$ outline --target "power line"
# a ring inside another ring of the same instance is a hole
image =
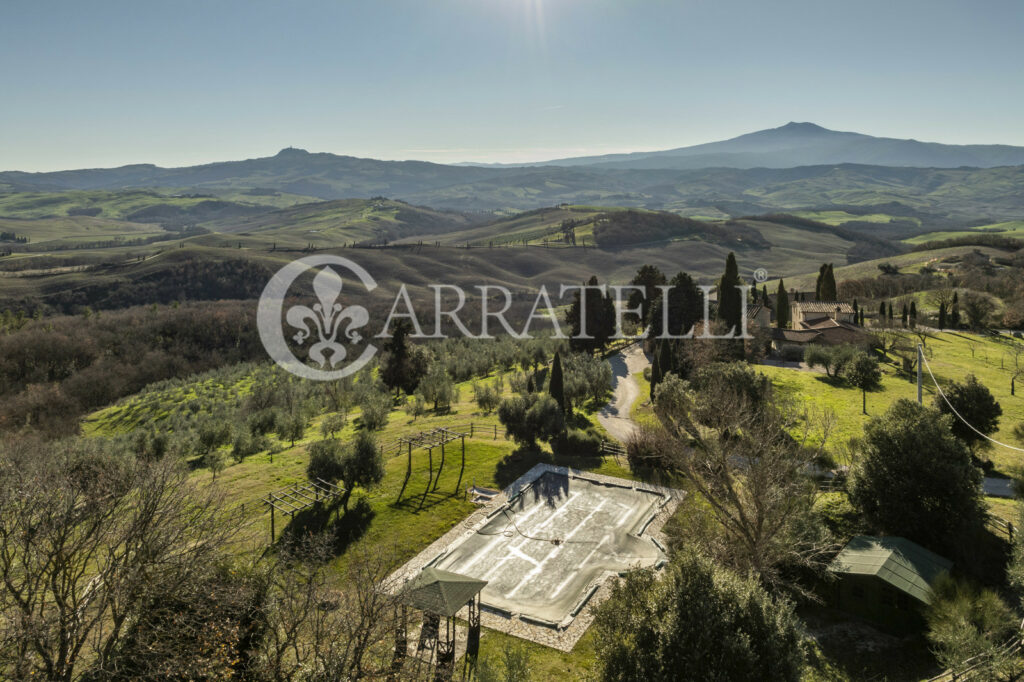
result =
[[[996,440],[992,438],[975,427],[969,422],[957,411],[941,388],[930,366],[924,353],[919,354],[924,363],[935,386],[938,393],[943,399],[955,416],[973,431],[990,442],[1008,449],[1024,453],[1024,449],[1009,445]]]

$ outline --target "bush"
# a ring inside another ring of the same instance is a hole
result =
[[[972,671],[977,678],[998,679],[1015,679],[1015,675],[1002,676],[1000,672],[1011,673],[1019,664],[1004,652],[996,652],[1017,633],[1017,623],[1014,614],[996,593],[990,590],[982,590],[958,581],[947,575],[939,578],[933,585],[934,599],[927,612],[928,630],[927,637],[935,652],[938,662],[945,668],[961,667],[967,660],[985,654],[990,656],[979,662],[982,668]]]
[[[800,624],[789,602],[772,599],[754,578],[744,578],[716,566],[711,560],[686,552],[673,560],[660,579],[652,569],[633,571],[616,583],[609,598],[598,607],[594,627],[600,679],[627,682],[656,682],[678,680],[684,670],[686,680],[800,680],[804,662]]]
[[[853,359],[857,352],[856,347],[850,345],[824,346],[813,344],[806,347],[804,355],[804,362],[811,367],[821,366],[829,377],[840,377],[847,363]]]
[[[829,492],[821,495],[815,506],[815,510],[828,530],[839,539],[844,541],[865,530],[863,520],[845,493],[837,492]]]
[[[982,433],[991,434],[997,430],[1002,411],[1001,407],[989,390],[973,374],[969,374],[964,383],[954,382],[946,388],[945,394],[955,410],[968,422]],[[954,434],[972,448],[982,445],[988,445],[988,441],[954,415],[948,403],[940,396],[935,396],[934,406],[942,413],[952,415],[952,429]]]
[[[657,467],[664,462],[664,448],[659,439],[655,430],[649,427],[642,426],[633,430],[626,443],[627,460],[631,471],[636,472],[653,467]]]
[[[778,354],[783,361],[790,362],[799,362],[804,359],[805,347],[793,344],[787,344],[780,347]]]
[[[592,430],[585,430],[570,428],[552,443],[553,450],[560,454],[567,455],[599,455],[602,441],[601,437]]]
[[[901,399],[893,404],[885,414],[868,421],[861,445],[860,459],[853,471],[849,486],[851,502],[859,509],[872,527],[887,534],[903,536],[942,554],[957,553],[982,524],[985,511],[980,489],[981,473],[973,466],[969,450],[952,434],[950,417],[909,400]]]

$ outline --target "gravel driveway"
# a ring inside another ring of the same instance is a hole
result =
[[[631,407],[639,397],[639,386],[632,374],[640,372],[651,364],[639,346],[633,346],[609,358],[613,373],[612,380],[613,397],[607,406],[602,409],[598,415],[598,420],[610,435],[617,440],[624,442],[635,428],[635,424],[630,418]]]

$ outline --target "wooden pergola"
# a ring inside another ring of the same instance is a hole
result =
[[[459,440],[461,441],[461,467],[458,481],[455,487],[455,494],[460,488],[465,466],[465,444],[466,434],[440,427],[432,430],[405,437],[399,439],[400,447],[405,447],[407,451],[407,470],[403,485],[398,496],[398,501],[401,500],[411,475],[413,449],[422,448],[427,450],[430,475],[420,504],[420,508],[431,490],[436,490],[445,464],[446,444]],[[436,478],[433,469],[433,453],[434,449],[440,449],[441,458]]]
[[[305,484],[297,483],[278,491],[271,492],[262,501],[269,509],[271,517],[271,544],[275,539],[275,510],[289,515],[289,519],[294,519],[295,514],[315,505],[322,500],[332,500],[344,493],[344,489],[323,479],[318,478]]]

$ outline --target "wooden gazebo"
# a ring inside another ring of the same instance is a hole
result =
[[[485,581],[428,566],[403,587],[399,596],[400,603],[423,612],[423,619],[417,647],[417,657],[435,667],[434,681],[450,680],[454,671],[455,647],[455,616],[464,606],[469,609],[467,646],[463,675],[474,666],[479,649],[480,631],[480,615],[479,594],[486,585]],[[404,631],[397,634],[395,656],[397,661],[405,655],[407,642]],[[445,625],[443,636],[440,627],[442,617]]]

